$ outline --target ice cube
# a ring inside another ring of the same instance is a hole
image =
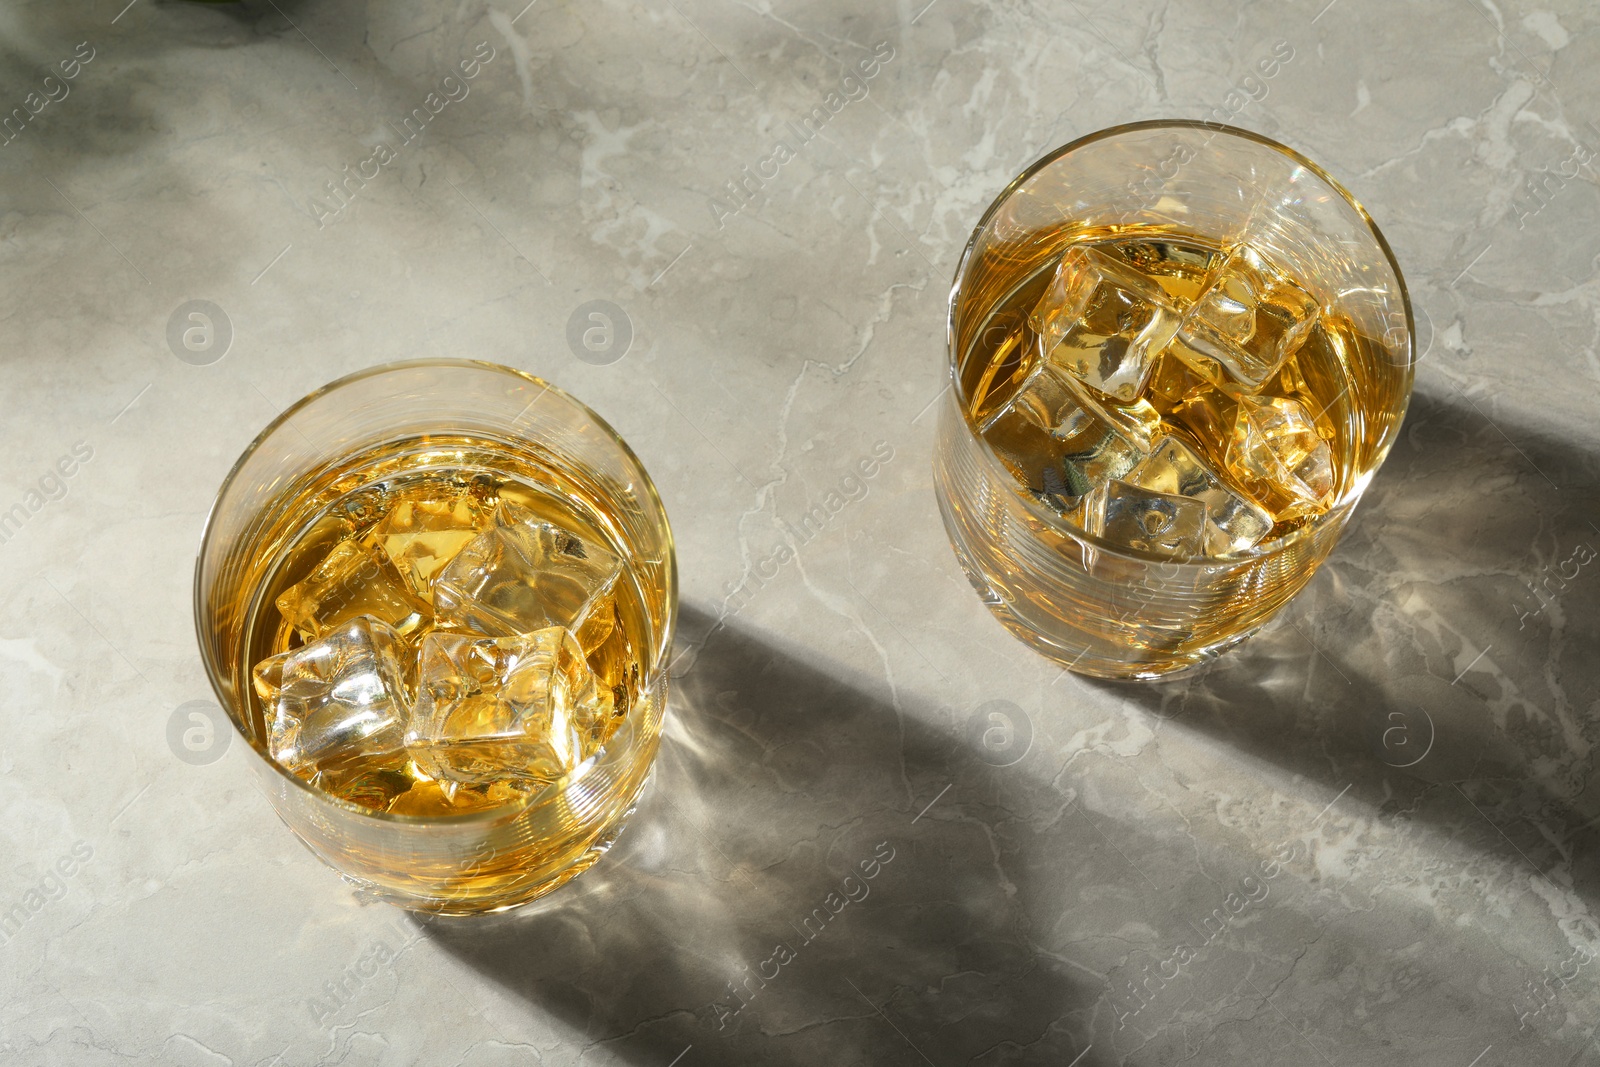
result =
[[[1319,434],[1314,421],[1301,404],[1288,398],[1247,396],[1240,398],[1224,463],[1244,491],[1283,521],[1324,511],[1331,501],[1335,481],[1331,449]]]
[[[455,787],[513,780],[535,785],[561,777],[593,754],[607,731],[613,709],[610,691],[598,685],[573,634],[558,625],[515,636],[482,638],[439,632],[429,634],[422,642],[416,710],[406,742],[419,767],[452,796]]]
[[[536,788],[536,784],[524,781],[497,781],[486,786],[466,786],[447,780],[437,780],[424,776],[413,779],[409,789],[393,798],[385,809],[392,814],[430,817],[445,816],[492,808],[516,801],[525,801]]]
[[[1215,383],[1257,390],[1304,341],[1320,317],[1319,301],[1250,245],[1241,245],[1226,258],[1184,316],[1173,350]]]
[[[1091,493],[1085,500],[1085,527],[1090,533],[1134,549],[1177,556],[1198,556],[1205,553],[1207,505],[1199,499],[1147,489],[1119,479],[1113,479]]]
[[[440,782],[424,776],[411,782],[408,789],[391,799],[385,809],[391,814],[419,817],[433,817],[456,814],[460,811],[452,799],[461,795],[455,786],[449,782],[449,794]]]
[[[613,591],[621,572],[621,560],[607,549],[539,519],[522,506],[502,500],[493,513],[488,528],[466,544],[438,574],[433,585],[434,605],[440,624],[492,636],[524,634],[552,626],[563,626],[574,632],[585,652],[592,651],[610,634],[615,622]]]
[[[1146,455],[1160,415],[1144,400],[1125,405],[1097,401],[1090,390],[1072,376],[1042,361],[1009,401],[981,424],[980,431],[1021,484],[1057,511],[1069,512],[1084,494],[1105,480],[1123,475]]]
[[[1327,330],[1320,322],[1296,353],[1283,366],[1272,394],[1296,400],[1311,417],[1319,436],[1337,450],[1338,426],[1347,426],[1360,421],[1356,414],[1352,354],[1348,343],[1340,332]]]
[[[1192,298],[1196,291],[1193,279],[1206,277],[1224,257],[1223,253],[1187,242],[1150,239],[1121,241],[1115,246],[1117,253],[1138,271],[1151,279],[1184,302]]]
[[[620,620],[609,638],[585,657],[600,686],[607,686],[607,679],[612,681],[608,687],[613,703],[613,718],[608,727],[607,737],[619,726],[631,708],[633,691],[638,690],[640,679],[640,663],[628,635],[628,627],[620,625]]]
[[[1089,246],[1073,245],[1065,251],[1049,287],[1030,316],[1030,324],[1040,338],[1045,357],[1100,392],[1125,402],[1137,399],[1143,391],[1154,357],[1166,347],[1179,325],[1179,316],[1171,299],[1157,283],[1139,273],[1125,261]]]
[[[396,799],[405,794],[417,784],[414,769],[409,754],[402,750],[375,756],[364,755],[359,759],[326,761],[320,767],[312,782],[317,788],[367,808],[380,811],[389,810]]]
[[[1191,395],[1168,410],[1167,417],[1169,425],[1188,431],[1188,439],[1197,442],[1215,443],[1213,452],[1220,453],[1224,444],[1231,436],[1238,401],[1219,389],[1208,387]]]
[[[382,548],[348,539],[336,545],[329,554],[305,579],[282,593],[275,602],[280,613],[308,642],[319,639],[359,616],[368,615],[394,627],[402,634],[412,633],[432,617],[427,601],[414,595]]]
[[[1205,551],[1210,554],[1239,551],[1257,544],[1273,527],[1273,519],[1268,513],[1233,489],[1193,450],[1177,437],[1167,436],[1158,441],[1149,457],[1127,474],[1124,480],[1136,486],[1166,494],[1193,498],[1206,504],[1206,526]]]
[[[367,539],[383,550],[413,593],[425,600],[430,598],[433,577],[488,523],[483,506],[469,494],[463,493],[453,498],[439,501],[401,500],[374,528]]]
[[[313,782],[320,772],[336,773],[351,762],[402,751],[409,706],[408,684],[410,655],[395,630],[381,621],[360,615],[315,641],[261,661],[253,671],[253,684],[265,707],[269,753],[276,762],[298,776]]]
[[[1198,373],[1184,360],[1178,357],[1170,345],[1154,362],[1150,379],[1147,384],[1147,395],[1169,404],[1178,404],[1193,396],[1213,390],[1212,383]]]

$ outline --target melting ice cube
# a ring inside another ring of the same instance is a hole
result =
[[[1198,556],[1204,554],[1207,534],[1207,505],[1199,499],[1147,489],[1119,479],[1112,479],[1086,498],[1084,525],[1088,532],[1134,549],[1178,556]]]
[[[1127,473],[1146,455],[1160,416],[1145,400],[1126,405],[1097,401],[1090,391],[1073,377],[1042,361],[1007,403],[988,417],[979,430],[1022,485],[1063,514],[1076,506],[1079,498],[1104,481]]]
[[[379,620],[360,615],[315,641],[262,661],[254,668],[253,683],[266,709],[269,753],[276,762],[298,776],[312,781],[320,770],[401,751],[409,708],[408,687],[410,655],[395,630]]]
[[[1236,248],[1216,271],[1183,318],[1174,350],[1217,384],[1238,383],[1251,391],[1259,388],[1296,351],[1316,324],[1320,313],[1318,300],[1248,244]]]
[[[585,652],[592,651],[608,637],[616,622],[613,590],[621,572],[621,561],[610,551],[551,524],[540,522],[530,510],[504,501],[495,509],[488,528],[460,549],[438,575],[433,584],[434,607],[441,623],[492,636],[524,634],[552,626],[562,626],[574,632]]]
[[[406,741],[419,767],[439,781],[448,796],[455,786],[517,781],[533,786],[559,778],[593,754],[606,732],[613,709],[610,691],[598,685],[573,634],[556,625],[517,636],[483,638],[435,632],[424,638],[421,651],[416,712]]]
[[[1166,494],[1193,498],[1206,504],[1206,529],[1205,548],[1209,555],[1237,551],[1254,546],[1271,530],[1274,521],[1268,513],[1235,490],[1192,449],[1177,437],[1168,436],[1158,441],[1150,456],[1125,476],[1125,480],[1136,486]]]
[[[400,501],[372,530],[369,539],[383,550],[415,595],[426,600],[430,598],[433,577],[488,523],[483,505],[464,492],[453,499],[438,501]]]
[[[1226,466],[1243,489],[1282,520],[1320,512],[1330,504],[1335,482],[1331,449],[1318,433],[1315,423],[1300,403],[1288,398],[1244,396],[1240,398],[1226,455]]]
[[[402,634],[413,632],[432,616],[428,603],[413,593],[382,548],[348,539],[335,546],[326,558],[303,580],[282,593],[275,602],[280,614],[308,641],[320,638],[359,616],[368,615],[395,627]]]
[[[1127,403],[1142,395],[1154,358],[1165,348],[1178,328],[1179,316],[1171,298],[1155,283],[1121,259],[1085,245],[1073,245],[1065,251],[1048,288],[1030,317],[1030,326],[1040,336],[1045,357],[1100,392]]]

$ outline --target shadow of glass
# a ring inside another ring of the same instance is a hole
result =
[[[0,85],[8,86],[0,100],[0,167],[12,174],[30,210],[94,214],[101,201],[126,202],[131,183],[158,188],[188,205],[190,223],[196,231],[237,229],[233,220],[204,217],[216,209],[202,200],[217,178],[191,144],[221,130],[276,129],[300,120],[287,93],[258,84],[260,67],[244,67],[246,51],[268,39],[292,35],[310,53],[293,26],[304,21],[311,0],[208,2],[197,0],[126,0],[110,7],[37,3],[10,6],[0,17]],[[348,23],[361,13],[356,5],[345,2],[341,16]],[[212,54],[225,54],[233,69],[211,63]],[[136,173],[118,170],[128,161],[139,164]],[[167,149],[151,157],[148,150],[159,144]]]
[[[1600,901],[1600,868],[1593,859],[1600,795],[1594,772],[1600,724],[1600,512],[1596,505],[1600,455],[1493,415],[1480,398],[1417,394],[1399,440],[1330,562],[1285,617],[1196,676],[1153,686],[1113,686],[1142,706],[1285,769],[1321,781],[1349,782],[1352,797],[1380,815],[1431,827],[1522,867],[1585,902]]]
[[[1058,848],[1105,851],[1094,831],[1065,816],[1075,798],[1028,765],[990,767],[963,744],[898,710],[885,687],[821,672],[766,641],[688,608],[683,629],[710,635],[676,686],[669,728],[651,785],[618,845],[596,867],[550,898],[503,917],[428,922],[428,937],[496,983],[557,1016],[626,1063],[666,1065],[692,1044],[696,1064],[923,1064],[929,1060],[1011,1062],[1025,1044],[1027,1061],[1071,1062],[1085,1047],[1067,1018],[1106,1012],[1102,978],[1030,947],[1028,930],[1082,890],[1076,874],[1057,872]],[[1097,1050],[1077,1066],[1100,1064]]]
[[[492,983],[535,1010],[503,1029],[546,1026],[549,1015],[623,1063],[668,1064],[691,1046],[693,1063],[1071,1063],[1091,1067],[1131,1054],[1178,1055],[1193,1011],[1259,1026],[1253,989],[1272,988],[1299,958],[1283,946],[1318,940],[1331,907],[1362,918],[1341,930],[1335,956],[1382,955],[1390,931],[1416,920],[1414,901],[1384,898],[1363,873],[1384,860],[1353,839],[1369,812],[1406,829],[1393,842],[1413,865],[1446,864],[1464,877],[1548,898],[1562,928],[1583,924],[1596,882],[1583,846],[1599,804],[1589,788],[1600,665],[1592,661],[1599,621],[1586,567],[1535,617],[1523,578],[1599,539],[1588,525],[1597,460],[1580,449],[1490,418],[1467,402],[1418,395],[1406,431],[1335,557],[1284,620],[1190,680],[1115,688],[1166,721],[1155,762],[1101,755],[1073,767],[1083,715],[1068,703],[1040,712],[1037,750],[999,765],[953,708],[912,707],[882,679],[849,675],[799,650],[687,608],[679,644],[688,650],[655,780],[616,850],[566,890],[508,917],[427,923],[428,937]],[[1265,887],[1246,880],[1272,843],[1235,827],[1193,831],[1155,812],[1173,799],[1146,778],[1255,761],[1304,777],[1341,807],[1331,816],[1291,820],[1289,874]],[[1331,881],[1305,859],[1337,822],[1332,847],[1356,865]],[[1470,995],[1470,970],[1432,974],[1443,995]],[[1199,948],[1174,981],[1156,978],[1183,943]],[[1215,907],[1226,898],[1252,918],[1239,925]],[[1310,1024],[1339,1035],[1339,1019],[1319,1015]],[[1236,900],[1253,886],[1270,905]]]

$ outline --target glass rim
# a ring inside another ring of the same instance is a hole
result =
[[[669,594],[666,598],[661,661],[650,674],[651,686],[666,675],[678,607],[676,593],[678,583],[676,546],[667,512],[643,462],[610,423],[574,395],[538,376],[492,361],[443,357],[429,357],[378,364],[347,374],[318,387],[285,408],[254,437],[231,466],[207,511],[194,567],[193,600],[197,642],[209,684],[225,711],[227,702],[214,658],[200,629],[204,611],[202,583],[204,562],[215,530],[216,511],[246,464],[262,446],[297,413],[339,388],[395,371],[427,367],[474,369],[521,379],[543,387],[540,397],[553,392],[592,420],[638,469],[643,495],[655,510],[665,535]],[[297,777],[246,741],[252,756],[276,771],[279,777],[317,800],[361,817],[402,826],[461,825],[476,822],[495,823],[556,799],[581,780],[608,751],[605,745],[572,771],[522,800],[475,811],[441,815],[413,815],[376,811],[319,789]],[[230,724],[239,729],[230,712]]]
[[[1394,276],[1406,324],[1405,360],[1397,364],[1414,377],[1416,362],[1414,313],[1404,275],[1389,243],[1364,205],[1341,183],[1306,155],[1267,136],[1228,124],[1192,119],[1149,119],[1114,125],[1088,133],[1040,156],[1017,175],[998,194],[977,222],[956,266],[947,307],[947,365],[955,411],[979,446],[985,460],[1003,470],[1008,480],[1014,479],[986,439],[971,425],[962,389],[956,329],[956,309],[964,275],[982,233],[1020,187],[1040,172],[1076,149],[1129,133],[1164,129],[1203,130],[1255,143],[1278,152],[1308,170],[1340,196],[1362,219]],[[1032,517],[1052,528],[1061,530],[1101,551],[1140,561],[1186,566],[1225,565],[1272,556],[1314,536],[1329,522],[1352,511],[1367,488],[1365,483],[1382,463],[1382,457],[1320,516],[1266,545],[1213,556],[1167,556],[1104,540],[1063,516],[1020,493],[1013,494]],[[1395,425],[1396,438],[1410,404],[1411,390],[1407,388]]]

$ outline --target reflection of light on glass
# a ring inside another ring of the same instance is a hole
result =
[[[1021,176],[980,222],[959,269],[950,309],[954,388],[941,418],[935,468],[941,511],[963,568],[1003,623],[1018,636],[1082,673],[1147,676],[1197,665],[1251,633],[1288,602],[1330,550],[1351,508],[1393,442],[1411,385],[1409,313],[1397,266],[1364,210],[1312,163],[1264,138],[1214,125],[1151,122],[1100,132],[1054,153]],[[1204,491],[1227,514],[1261,508],[1252,532],[1235,523],[1196,550],[1181,521],[1184,501]],[[1130,534],[1153,508],[1172,515],[1171,528],[1137,539]],[[1285,470],[1301,480],[1307,491],[1276,493],[1272,482]],[[1268,397],[1271,405],[1240,421],[1241,396]],[[1171,439],[1194,450],[1195,463],[1176,466]],[[1182,575],[1154,573],[1170,562]]]

